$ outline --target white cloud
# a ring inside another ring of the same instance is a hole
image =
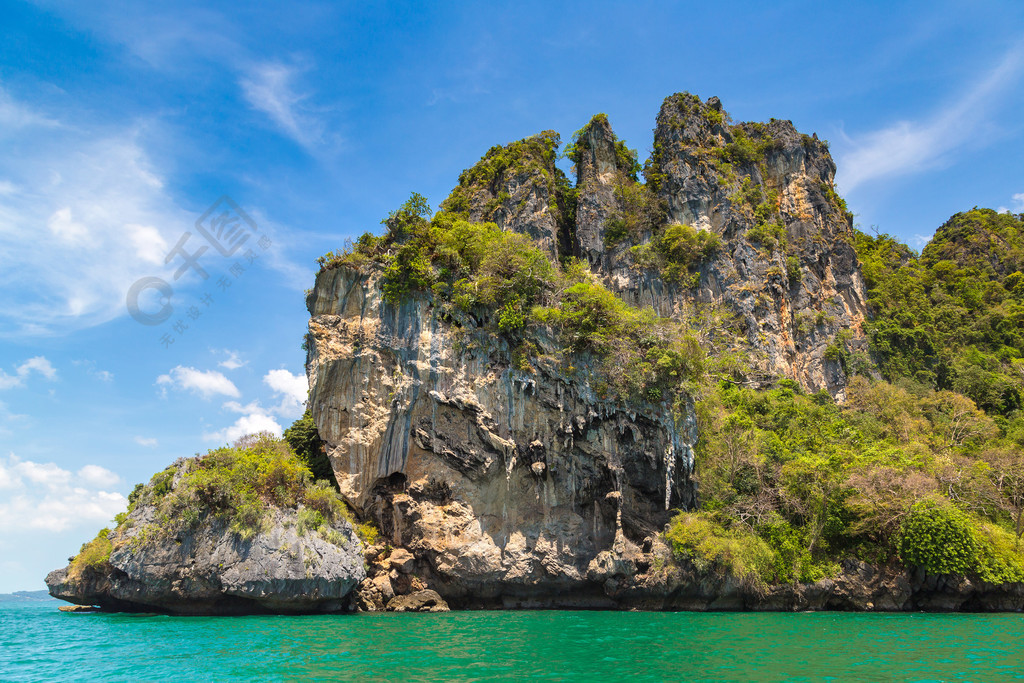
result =
[[[5,128],[11,130],[22,130],[28,128],[55,128],[60,127],[60,123],[43,115],[16,101],[4,90],[0,88],[0,128]]]
[[[218,366],[230,370],[237,369],[246,365],[248,361],[244,361],[240,360],[240,354],[236,351],[232,351],[225,348],[222,352],[228,356],[225,360],[218,362]]]
[[[257,407],[256,410],[237,419],[233,425],[219,431],[203,434],[205,440],[223,443],[230,443],[243,436],[265,431],[280,436],[283,432],[283,428],[274,418]]]
[[[1018,81],[1024,61],[1024,44],[1018,44],[1007,53],[998,66],[982,78],[973,88],[925,121],[900,121],[884,129],[865,134],[858,139],[846,138],[851,150],[840,155],[838,180],[845,193],[864,183],[882,178],[916,173],[946,163],[953,152],[969,144],[989,144],[992,140],[987,124],[989,116],[997,101],[998,95],[1009,89]]]
[[[0,253],[4,253],[4,267],[0,273],[0,336],[51,334],[100,324],[126,313],[125,296],[131,284],[143,276],[159,276],[178,287],[191,281],[191,274],[174,283],[172,266],[164,265],[162,246],[175,243],[195,220],[194,212],[181,210],[170,197],[139,139],[148,131],[144,124],[115,129],[55,121],[17,102],[0,87],[0,143],[5,151],[0,157],[0,176],[5,184],[0,196]]]
[[[274,391],[275,397],[280,397],[281,403],[270,408],[264,408],[257,399],[245,404],[236,401],[228,401],[223,404],[222,409],[242,415],[232,425],[221,430],[204,433],[203,438],[209,441],[228,443],[248,434],[264,431],[280,436],[283,432],[283,428],[274,415],[292,420],[302,415],[307,395],[307,381],[304,375],[295,375],[284,369],[270,370],[264,377],[264,382]]]
[[[313,148],[323,141],[324,124],[316,118],[305,104],[309,96],[296,93],[293,87],[293,82],[301,70],[278,62],[264,62],[251,65],[244,69],[245,74],[240,81],[244,96],[251,106],[267,115],[286,135],[304,147]]]
[[[114,378],[114,374],[106,370],[101,370],[97,369],[96,362],[91,360],[73,360],[72,363],[76,366],[84,367],[88,374],[97,378],[104,382],[112,382]]]
[[[239,397],[240,393],[236,386],[220,372],[212,370],[203,371],[190,367],[176,366],[167,374],[157,377],[157,384],[163,386],[171,386],[183,390],[189,390],[206,399],[219,395]]]
[[[90,527],[110,521],[115,514],[126,509],[127,499],[119,493],[107,490],[120,481],[120,477],[107,469],[94,465],[86,465],[75,474],[52,463],[39,463],[20,459],[12,454],[0,460],[0,532],[21,532],[28,530],[59,532],[76,527]]]
[[[1024,212],[1024,192],[1020,193],[1017,193],[1012,196],[1012,199],[1014,203],[1013,210],[1016,212]]]
[[[294,419],[300,417],[304,411],[308,395],[308,382],[305,375],[296,375],[284,369],[270,370],[262,380],[274,391],[276,396],[281,397],[281,404],[273,410],[283,417]]]
[[[170,246],[156,227],[132,224],[125,227],[138,257],[146,262],[162,266]]]
[[[120,476],[113,472],[105,468],[95,465],[90,464],[85,466],[78,471],[77,475],[80,480],[96,488],[111,488],[122,482]]]
[[[48,220],[49,231],[61,241],[71,247],[78,247],[83,245],[90,236],[88,228],[73,219],[70,207],[64,207],[53,213]]]
[[[150,437],[135,436],[134,441],[139,445],[150,448],[154,448],[158,446],[158,439]]]
[[[48,380],[52,381],[56,379],[57,371],[48,360],[43,356],[36,356],[25,361],[20,365],[16,367],[14,375],[9,375],[0,369],[0,389],[5,389],[14,387],[23,386],[25,381],[32,372],[36,372]]]

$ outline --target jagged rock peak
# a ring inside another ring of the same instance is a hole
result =
[[[767,380],[779,376],[794,378],[810,391],[824,389],[841,399],[846,375],[835,350],[824,355],[830,345],[850,350],[862,348],[866,296],[853,245],[852,216],[834,188],[835,165],[824,142],[798,132],[790,121],[733,123],[717,97],[705,101],[687,92],[666,97],[657,118],[652,153],[644,167],[644,183],[633,182],[622,174],[600,174],[597,159],[610,157],[607,122],[591,122],[582,134],[577,232],[580,252],[622,298],[635,305],[652,307],[663,316],[678,317],[692,301],[721,303],[741,315],[749,340],[764,360],[756,363]],[[681,238],[694,248],[679,249]]]
[[[611,182],[617,173],[625,174],[635,181],[640,168],[635,151],[628,148],[623,141],[619,140],[613,131],[606,114],[600,113],[591,118],[588,124],[575,133],[565,151],[565,155],[574,162],[577,176],[577,186],[582,187],[598,178],[603,182]]]
[[[513,230],[530,235],[554,259],[571,252],[571,237],[574,209],[570,181],[556,165],[557,151],[561,141],[558,133],[550,130],[515,142],[491,147],[480,161],[460,174],[459,183],[439,207],[446,211],[463,214],[473,222],[492,221],[504,230]]]

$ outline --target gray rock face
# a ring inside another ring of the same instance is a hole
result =
[[[363,514],[373,518],[393,545],[407,548],[416,556],[416,573],[453,604],[499,605],[508,600],[530,600],[601,591],[588,579],[588,566],[603,552],[631,547],[663,528],[671,508],[693,505],[694,491],[689,479],[697,427],[693,413],[676,425],[668,405],[624,405],[600,398],[584,379],[587,358],[572,358],[578,371],[567,372],[559,360],[560,348],[544,336],[536,340],[543,346],[530,373],[513,368],[506,344],[481,328],[455,328],[437,318],[428,299],[411,297],[396,306],[383,300],[379,275],[342,268],[321,272],[309,297],[311,340],[307,368],[311,389],[310,406],[321,437],[325,441],[343,496]]]
[[[190,532],[171,538],[142,542],[138,533],[152,517],[152,507],[139,506],[129,519],[134,523],[126,530],[110,534],[115,547],[106,564],[76,575],[67,568],[52,572],[45,578],[51,595],[69,602],[125,611],[164,611],[182,614],[234,614],[260,612],[327,612],[343,610],[347,593],[365,577],[361,542],[346,521],[335,529],[345,541],[337,546],[311,531],[299,534],[295,511],[275,510],[263,530],[244,541],[218,521],[209,517]]]
[[[692,94],[667,97],[657,118],[652,159],[647,168],[648,184],[665,212],[665,221],[715,233],[722,245],[711,261],[701,264],[696,288],[666,282],[658,272],[635,263],[628,246],[648,242],[653,235],[646,233],[609,248],[605,243],[609,218],[624,209],[614,190],[629,183],[615,164],[614,136],[606,121],[595,121],[581,140],[578,167],[577,250],[605,280],[606,284],[631,304],[653,307],[661,316],[680,317],[693,302],[716,302],[741,315],[749,342],[758,353],[758,369],[765,378],[780,376],[796,380],[808,391],[826,390],[842,401],[846,379],[840,360],[825,353],[831,344],[844,344],[851,350],[865,350],[866,292],[852,242],[852,225],[841,209],[834,187],[835,166],[824,143],[797,132],[789,121],[731,125],[717,98],[702,102]],[[771,248],[751,237],[759,226],[776,223],[781,227],[782,241]]]
[[[623,171],[617,165],[614,134],[606,118],[601,118],[594,121],[586,130],[584,137],[577,142],[579,157],[577,165],[577,187],[579,191],[576,215],[576,249],[579,255],[587,261],[595,271],[608,271],[622,250],[610,250],[604,243],[607,222],[620,204],[615,196],[616,184],[624,181]]]

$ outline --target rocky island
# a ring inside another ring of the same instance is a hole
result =
[[[384,235],[366,234],[338,253],[327,253],[307,298],[309,413],[280,440],[262,436],[176,464],[134,492],[129,512],[47,581],[52,596],[111,609],[209,613],[535,608],[797,610],[1016,610],[1024,608],[1024,557],[1019,548],[1024,507],[1024,251],[1024,217],[977,209],[951,217],[919,256],[888,236],[859,233],[834,184],[835,167],[826,142],[797,131],[790,122],[734,123],[719,101],[683,93],[667,97],[657,117],[652,154],[642,166],[601,113],[564,146],[552,130],[487,151],[434,212],[418,194],[386,218]],[[561,153],[573,164],[574,184],[556,164]]]

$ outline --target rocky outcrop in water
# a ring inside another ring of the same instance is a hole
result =
[[[263,612],[331,612],[344,610],[346,596],[365,576],[360,542],[348,527],[337,530],[345,535],[345,544],[339,545],[327,541],[313,531],[299,533],[294,513],[278,512],[264,530],[245,541],[216,521],[201,525],[192,533],[160,542],[138,543],[132,531],[143,527],[147,510],[138,511],[139,525],[112,539],[116,546],[106,563],[77,572],[70,567],[51,572],[45,579],[52,596],[78,604],[95,605],[115,611],[163,611],[180,614],[241,614]]]
[[[232,477],[186,479],[190,476],[217,473],[218,464],[209,464],[200,459],[183,459],[132,494],[132,508],[113,530],[104,530],[64,568],[50,573],[45,579],[51,596],[80,605],[94,605],[110,611],[157,611],[181,614],[315,613],[343,611],[348,607],[349,593],[366,577],[362,543],[350,522],[340,517],[332,518],[305,506],[267,506],[260,513],[239,517],[239,505],[223,511],[208,502],[200,508],[191,504],[199,496],[222,501],[229,493],[222,484]],[[291,478],[288,467],[295,459],[289,454],[288,460],[263,460],[266,481],[274,480],[278,492],[290,488],[323,494],[324,490]]]

